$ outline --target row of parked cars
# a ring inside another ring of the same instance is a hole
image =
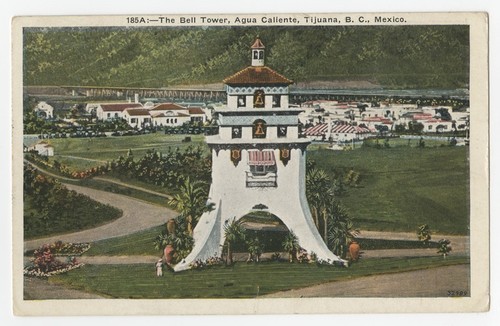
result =
[[[103,132],[90,131],[82,130],[77,130],[79,131],[71,132],[63,132],[49,133],[45,133],[38,135],[39,140],[40,139],[44,139],[65,138],[70,138],[101,137],[106,137],[106,134]]]
[[[138,130],[130,129],[132,130],[116,131],[111,134],[113,136],[129,136],[147,134],[156,132],[153,129],[153,131],[146,129]]]

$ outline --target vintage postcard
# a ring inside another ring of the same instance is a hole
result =
[[[299,14],[73,16],[16,17],[13,21],[13,238],[14,312],[18,315],[285,314],[395,312],[480,312],[489,310],[489,259],[488,16],[484,13],[309,13]]]

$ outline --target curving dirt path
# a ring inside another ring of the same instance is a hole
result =
[[[29,277],[24,277],[24,285],[23,294],[24,300],[34,300],[73,299],[104,299],[105,297],[95,294],[69,288],[62,285],[55,284],[49,283],[47,279],[43,278]]]
[[[69,184],[64,184],[68,189],[73,190],[88,196],[97,201],[113,206],[122,210],[124,215],[116,220],[96,228],[68,234],[27,241],[24,242],[24,250],[30,250],[35,249],[46,243],[51,243],[60,240],[64,242],[89,242],[126,235],[152,227],[157,226],[178,215],[178,213],[167,208],[159,206],[126,196],[88,188]]]
[[[361,277],[349,280],[331,282],[304,288],[278,292],[261,297],[276,298],[330,297],[444,297],[448,297],[448,291],[465,291],[470,294],[470,267],[468,264],[447,266],[413,271]]]

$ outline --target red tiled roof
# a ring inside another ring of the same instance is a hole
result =
[[[432,114],[426,113],[420,113],[418,114],[414,114],[413,117],[414,120],[427,120],[432,118],[433,117]]]
[[[173,103],[162,103],[155,106],[151,109],[151,111],[170,110],[185,110],[186,108],[177,104]]]
[[[168,118],[175,117],[189,117],[189,115],[187,114],[176,112],[175,111],[173,115],[168,115],[164,113],[160,113],[152,116],[154,117],[152,118],[168,117]]]
[[[451,121],[442,120],[440,119],[433,118],[429,119],[423,122],[428,123],[451,123]]]
[[[199,107],[190,107],[192,108],[188,108],[189,112],[189,114],[204,114],[204,111]]]
[[[387,122],[391,123],[391,120],[386,118],[380,117],[366,117],[361,120],[363,121],[374,122],[378,122],[387,123]]]
[[[254,43],[251,47],[252,49],[261,48],[265,48],[264,44],[262,42],[259,38],[257,38]]]
[[[293,83],[293,81],[283,76],[270,68],[266,66],[258,67],[250,66],[246,68],[223,80],[224,84],[258,84],[267,85],[271,84],[288,85]]]
[[[102,104],[100,105],[103,111],[122,111],[128,108],[142,108],[142,104],[138,103],[114,103],[112,104]]]
[[[148,110],[147,109],[139,108],[130,108],[132,109],[127,109],[126,112],[131,116],[148,116],[150,115]]]

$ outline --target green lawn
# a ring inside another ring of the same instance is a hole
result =
[[[389,139],[390,148],[377,149],[372,147],[364,147],[349,151],[333,151],[326,149],[324,144],[313,144],[309,146],[308,159],[314,160],[318,166],[333,176],[352,168],[361,174],[357,187],[348,187],[346,192],[338,198],[354,218],[357,228],[372,230],[401,231],[415,232],[417,227],[422,224],[428,224],[434,233],[457,234],[468,234],[469,220],[469,182],[468,147],[446,147],[446,141],[425,140],[426,148],[416,148],[418,140]],[[154,148],[163,152],[167,151],[169,146],[185,148],[190,145],[200,145],[207,149],[202,135],[193,135],[191,143],[182,143],[183,135],[166,135],[158,133],[148,135],[86,139],[53,139],[49,141],[55,146],[56,156],[53,158],[78,170],[101,164],[97,161],[112,160],[132,149],[134,156],[139,158],[149,149]],[[127,188],[108,184],[96,180],[84,181],[91,187],[125,194],[165,205],[163,198],[154,196]],[[136,181],[122,179],[126,183],[130,183],[158,191],[155,187]],[[69,158],[67,156],[81,157],[85,159]],[[378,142],[383,146],[383,139]],[[99,160],[90,161],[84,159]]]
[[[128,235],[94,242],[89,250],[84,254],[90,256],[107,255],[111,256],[134,255],[146,255],[161,256],[161,252],[154,249],[153,243],[157,235],[166,229],[165,224],[154,227]],[[437,243],[432,241],[426,247],[419,241],[401,240],[369,239],[361,238],[358,241],[364,250],[395,249],[417,249],[430,247],[437,248]],[[286,233],[280,232],[247,230],[250,237],[258,237],[263,243],[267,244],[264,248],[264,252],[283,252],[281,245],[283,238]],[[233,249],[239,252],[246,252],[246,246],[242,243],[236,243]]]
[[[414,232],[419,225],[428,223],[433,232],[449,234],[468,234],[469,218],[469,181],[468,147],[427,147],[422,149],[413,147],[401,146],[381,149],[363,147],[350,151],[335,151],[320,149],[308,152],[308,158],[314,160],[318,166],[333,176],[352,168],[361,174],[359,185],[355,187],[349,187],[346,193],[338,198],[356,220],[356,226],[363,229]]]
[[[161,206],[168,207],[168,199],[164,197],[153,194],[129,187],[115,184],[105,180],[84,179],[80,180],[76,180],[72,181],[66,180],[62,181],[65,183],[73,184],[98,190],[101,190],[119,194],[128,196],[145,201]],[[133,182],[125,181],[129,183],[133,184]],[[143,188],[147,188],[146,186]]]
[[[98,138],[77,138],[51,139],[47,140],[55,149],[55,156],[50,160],[56,160],[72,169],[80,171],[95,166],[102,164],[100,161],[110,161],[117,158],[121,155],[126,156],[129,149],[132,149],[133,155],[138,158],[143,156],[149,150],[154,149],[161,152],[167,152],[170,146],[172,150],[178,147],[182,150],[189,146],[196,146],[201,145],[209,152],[205,144],[203,135],[188,135],[193,140],[190,142],[182,142],[186,135],[166,135],[159,132],[152,134],[133,136],[110,137]]]
[[[348,268],[328,266],[318,266],[314,264],[292,264],[285,262],[266,262],[255,264],[237,263],[231,267],[217,266],[199,270],[190,270],[178,273],[165,272],[163,277],[156,277],[154,264],[116,265],[88,265],[65,274],[51,277],[49,281],[85,291],[99,294],[112,298],[156,299],[163,298],[249,298],[280,291],[315,285],[327,282],[377,274],[407,271],[433,267],[469,263],[468,258],[451,256],[444,260],[440,255],[435,257],[409,258],[390,258],[361,260]]]
[[[163,225],[151,228],[128,235],[114,238],[97,241],[92,244],[90,249],[84,254],[87,255],[93,256],[100,255],[107,255],[111,256],[118,255],[150,255],[161,256],[161,252],[154,249],[153,243],[157,235],[158,235],[167,228]]]

